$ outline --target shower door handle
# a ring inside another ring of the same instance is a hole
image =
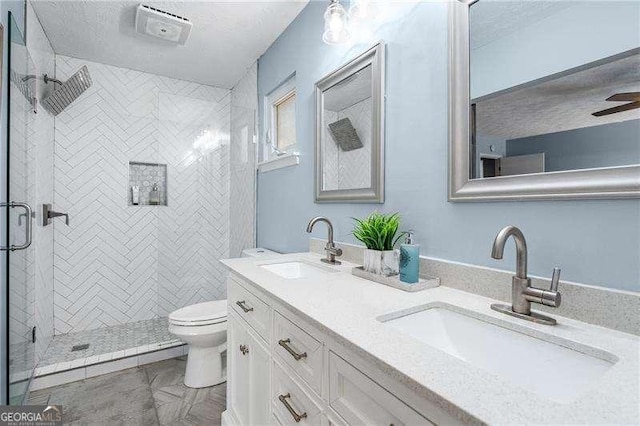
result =
[[[23,218],[25,218],[26,220],[27,214],[28,213],[22,213],[18,215],[18,226],[21,226]],[[33,211],[31,217],[34,218],[36,217],[35,211],[34,213]]]
[[[27,248],[31,245],[32,239],[32,210],[30,206],[26,203],[16,202],[1,202],[0,207],[17,208],[21,208],[25,210],[24,216],[25,218],[25,243],[21,245],[0,246],[0,251],[10,251],[23,250]]]

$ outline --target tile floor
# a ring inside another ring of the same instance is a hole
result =
[[[162,349],[181,345],[182,343],[169,333],[167,318],[161,317],[154,319],[141,321],[114,326],[73,333],[58,335],[53,338],[38,365],[36,376],[53,373],[60,364],[74,362],[74,368],[81,365],[98,363],[96,358],[103,355],[114,354],[124,351],[126,356],[155,351]],[[10,345],[9,350],[9,362],[11,377],[16,382],[29,378],[35,361],[33,344],[29,341]],[[72,351],[72,346],[89,343],[89,348],[84,350]]]
[[[35,376],[39,378],[45,376],[51,375],[117,361],[124,366],[120,369],[129,368],[139,364],[131,359],[137,357],[146,358],[143,363],[152,362],[173,357],[184,354],[184,344],[168,332],[168,323],[166,318],[157,318],[151,320],[147,320],[64,335],[55,336],[35,370]],[[71,380],[52,380],[47,381],[46,386],[57,385]],[[118,370],[110,367],[106,369],[101,367],[102,374]],[[88,345],[82,350],[72,350],[75,345]],[[155,356],[172,348],[168,356]],[[76,374],[72,379],[76,380],[85,379]],[[41,388],[38,383],[36,389]]]
[[[226,384],[200,389],[187,388],[183,383],[186,357],[180,357],[143,366],[59,386],[32,392],[29,399],[29,404],[63,404],[64,423],[76,425],[116,424],[125,425],[219,425],[221,414],[226,408]]]
[[[159,318],[114,326],[55,336],[41,360],[39,365],[50,365],[103,354],[110,353],[147,345],[176,341],[176,338],[169,333],[167,317]],[[76,351],[71,351],[72,346],[85,343],[90,344],[88,349]]]

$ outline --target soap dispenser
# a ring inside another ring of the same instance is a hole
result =
[[[152,189],[149,193],[149,204],[152,205],[158,205],[159,203],[159,192],[157,183],[154,183]]]
[[[399,262],[400,276],[400,280],[405,283],[412,284],[419,282],[419,252],[420,248],[419,245],[413,243],[413,232],[409,231],[405,243],[400,245],[400,257]]]

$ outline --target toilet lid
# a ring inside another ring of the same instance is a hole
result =
[[[176,310],[169,315],[169,322],[176,324],[205,325],[220,322],[226,318],[227,314],[227,300],[219,300],[217,301],[206,302],[192,305]]]

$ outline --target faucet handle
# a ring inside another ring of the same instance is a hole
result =
[[[561,270],[561,269],[557,267],[555,268],[554,268],[552,277],[550,290],[556,292],[558,288],[560,278]]]
[[[342,249],[335,246],[335,244],[330,244],[329,242],[325,248],[325,249],[327,252],[339,257],[340,256],[342,256],[343,252],[343,250]]]

